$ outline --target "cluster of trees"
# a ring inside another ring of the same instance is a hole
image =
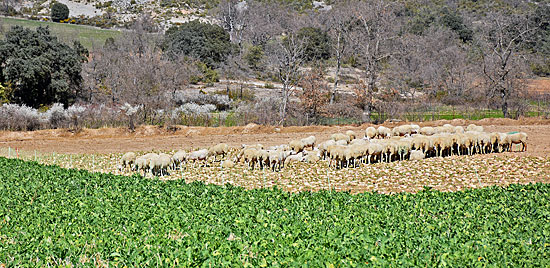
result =
[[[271,116],[278,118],[277,123],[284,124],[296,107],[313,120],[332,111],[345,114],[345,108],[352,106],[361,110],[365,120],[370,120],[371,114],[390,107],[389,103],[433,100],[447,104],[484,102],[487,106],[500,108],[506,117],[510,115],[509,110],[524,93],[525,79],[533,75],[550,75],[550,6],[543,4],[515,3],[515,9],[489,8],[482,13],[471,12],[453,4],[426,5],[429,1],[341,1],[320,9],[307,9],[275,1],[223,0],[210,12],[218,24],[210,24],[193,21],[171,28],[164,33],[160,32],[149,15],[144,15],[118,40],[109,39],[102,47],[95,47],[88,60],[86,51],[76,42],[72,47],[59,43],[44,27],[33,31],[21,28],[13,28],[0,43],[1,92],[11,101],[35,107],[58,102],[68,105],[79,99],[86,102],[141,105],[143,117],[150,117],[181,104],[176,96],[190,84],[200,82],[211,83],[223,78],[241,82],[256,78],[279,84],[274,90],[275,101],[255,100],[257,105],[278,106]],[[340,90],[343,84],[353,85],[353,98],[345,97]],[[233,94],[228,86],[226,94],[235,99],[242,97],[243,82],[239,84],[241,94]]]

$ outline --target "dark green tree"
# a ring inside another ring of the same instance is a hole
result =
[[[20,26],[14,26],[6,34],[4,40],[0,40],[0,83],[14,86],[13,98],[14,102],[34,107],[51,104],[57,102],[67,105],[73,103],[80,92],[82,79],[81,74],[82,63],[86,61],[88,52],[80,43],[75,42],[73,47],[59,42],[56,37],[52,36],[48,28],[39,27],[35,30],[24,28]]]
[[[307,61],[320,60],[324,60],[330,58],[331,45],[329,37],[327,33],[322,30],[318,28],[310,27],[304,27],[299,30],[298,35],[300,39],[306,40],[304,53]]]
[[[442,15],[440,19],[440,24],[448,28],[457,33],[459,37],[463,42],[467,42],[472,40],[473,36],[473,32],[464,22],[463,18],[459,15],[457,10],[451,11],[447,8],[442,9]]]
[[[59,22],[59,21],[67,19],[69,16],[69,11],[68,7],[64,4],[57,2],[56,2],[52,5],[51,10],[51,17],[52,21]]]
[[[185,23],[178,27],[173,27],[167,30],[163,44],[163,49],[167,56],[174,59],[181,55],[189,56],[198,59],[206,64],[210,67],[217,67],[219,63],[224,62],[227,57],[234,49],[234,45],[231,44],[229,34],[221,27],[216,25],[204,23],[195,20],[190,22]]]

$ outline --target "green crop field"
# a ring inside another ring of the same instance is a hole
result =
[[[107,38],[111,37],[115,38],[121,34],[121,31],[101,29],[88,26],[59,23],[40,21],[36,21],[23,19],[4,17],[0,17],[2,29],[5,32],[13,26],[17,25],[30,28],[36,28],[40,26],[48,26],[53,34],[58,37],[58,39],[64,42],[71,42],[76,39],[80,41],[88,50],[94,46],[103,46]]]
[[[230,185],[220,186],[194,182],[187,185],[184,180],[164,181],[134,175],[129,177],[42,165],[15,159],[0,158],[0,265],[8,267],[69,266],[129,266],[234,267],[247,266],[251,267],[306,266],[316,267],[397,266],[456,266],[548,267],[550,263],[550,184],[513,185],[446,193],[431,190],[391,195],[368,193],[353,195],[344,192],[290,193],[275,188],[248,190]]]

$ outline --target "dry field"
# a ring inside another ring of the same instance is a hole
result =
[[[189,164],[182,170],[173,171],[164,180],[184,179],[188,181],[201,180],[209,183],[222,184],[229,183],[247,188],[269,187],[276,186],[289,191],[314,191],[322,189],[357,192],[376,191],[381,193],[414,192],[429,187],[444,191],[455,191],[492,185],[504,185],[515,183],[543,182],[550,183],[550,120],[530,118],[517,121],[506,119],[486,119],[473,122],[484,126],[486,131],[524,131],[529,135],[527,152],[433,158],[420,161],[405,161],[364,165],[358,168],[352,168],[337,170],[329,167],[325,160],[314,165],[303,163],[291,164],[280,172],[273,172],[269,170],[251,170],[242,164],[232,169],[221,169],[219,162],[211,163],[205,167]],[[355,126],[338,126],[286,127],[277,132],[274,127],[250,125],[243,127],[206,128],[202,127],[182,127],[173,133],[162,128],[149,126],[139,128],[134,134],[122,129],[86,129],[76,134],[65,130],[49,130],[30,132],[0,132],[0,155],[16,157],[72,168],[81,168],[95,171],[121,173],[116,170],[117,160],[124,152],[131,151],[142,153],[153,151],[173,152],[180,149],[204,148],[220,142],[224,142],[236,147],[244,143],[249,144],[260,143],[266,146],[288,143],[292,139],[314,135],[321,141],[327,139],[332,133],[345,131],[350,129],[360,133],[369,125]],[[460,120],[419,123],[421,126],[450,124],[457,125],[466,125],[472,122]],[[17,148],[16,152],[12,149],[9,153],[7,148]]]

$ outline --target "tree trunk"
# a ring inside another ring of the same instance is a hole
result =
[[[508,108],[508,101],[507,99],[503,99],[502,110],[504,118],[508,118],[509,117]]]
[[[331,93],[330,100],[329,104],[333,104],[335,100],[336,91],[339,83],[339,75],[341,67],[341,61],[342,53],[340,53],[340,34],[338,34],[338,41],[336,53],[337,53],[336,57],[337,61],[337,64],[335,74],[335,81],[333,89]]]
[[[283,85],[283,101],[281,111],[281,120],[280,125],[284,126],[285,121],[286,117],[286,111],[288,100],[287,90],[287,86],[285,85]]]

